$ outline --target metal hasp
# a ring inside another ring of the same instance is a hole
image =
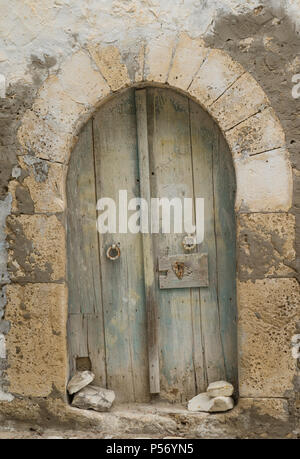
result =
[[[189,254],[169,256],[163,256],[158,259],[159,271],[165,271],[166,275],[160,275],[159,280],[160,288],[163,289],[186,288],[199,287],[208,287],[209,284],[208,279],[208,254],[194,253],[196,254]]]

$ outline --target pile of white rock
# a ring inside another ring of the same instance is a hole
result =
[[[188,403],[188,410],[195,412],[201,411],[204,412],[224,412],[229,410],[234,407],[234,401],[232,397],[234,389],[233,385],[225,381],[217,381],[209,384],[207,391],[196,396],[191,399]]]
[[[89,384],[94,381],[95,376],[92,372],[87,370],[85,371],[80,371],[76,372],[69,382],[67,386],[68,393],[75,396],[74,397],[71,403],[72,406],[83,409],[91,409],[102,412],[107,411],[110,409],[115,398],[115,394],[114,391],[103,388]]]

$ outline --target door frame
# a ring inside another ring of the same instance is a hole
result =
[[[40,182],[34,180],[33,166],[26,164],[24,155],[19,156],[19,166],[28,171],[31,178],[27,181],[28,191],[34,199],[34,213],[25,217],[31,228],[30,239],[38,242],[41,223],[52,232],[55,224],[56,240],[37,264],[45,273],[43,279],[38,277],[25,279],[17,273],[12,274],[12,284],[6,286],[7,296],[6,311],[14,307],[16,293],[21,288],[24,295],[30,291],[37,302],[44,301],[45,295],[49,306],[54,295],[59,308],[55,313],[58,323],[57,331],[62,358],[58,362],[54,351],[48,358],[48,368],[54,368],[47,379],[47,387],[53,383],[63,398],[68,377],[66,337],[66,324],[68,303],[65,277],[66,247],[61,241],[65,239],[66,229],[64,225],[66,173],[70,155],[82,126],[106,99],[129,86],[165,85],[186,94],[200,104],[214,119],[220,127],[231,150],[236,173],[237,189],[235,209],[239,228],[243,218],[266,214],[270,216],[263,224],[266,234],[272,234],[275,216],[283,222],[290,218],[288,213],[292,204],[292,169],[285,143],[284,131],[264,92],[255,79],[227,54],[223,51],[206,48],[200,41],[189,39],[184,45],[185,53],[190,56],[188,62],[181,58],[183,37],[170,43],[163,35],[149,42],[146,54],[141,51],[143,45],[131,48],[127,66],[121,58],[122,47],[112,45],[102,49],[115,56],[113,72],[107,65],[104,54],[99,54],[97,46],[90,44],[88,53],[84,48],[77,51],[62,63],[60,75],[50,75],[41,86],[31,108],[24,113],[18,132],[18,137],[23,153],[30,158],[34,151],[37,159],[47,162],[48,174],[45,180]],[[242,397],[283,397],[287,389],[292,387],[295,363],[292,359],[288,370],[282,375],[282,365],[286,358],[274,360],[271,353],[263,357],[267,367],[281,375],[281,385],[270,382],[263,371],[258,371],[254,379],[249,379],[254,361],[261,361],[262,355],[252,357],[250,343],[253,331],[246,325],[253,323],[252,329],[257,330],[253,319],[253,300],[258,304],[264,303],[264,291],[284,284],[289,289],[293,289],[294,281],[289,275],[281,276],[275,273],[270,280],[268,273],[255,274],[247,281],[240,277],[240,269],[247,269],[247,265],[242,266],[239,258],[237,274],[239,322],[238,326],[239,372],[239,392]],[[22,378],[13,378],[17,363],[8,357],[9,369],[7,377],[10,390],[15,393],[28,393],[28,388],[22,385]],[[205,76],[217,66],[223,76],[211,86]],[[267,350],[270,346],[267,334],[261,334],[260,348]],[[30,370],[32,375],[39,374],[39,356],[34,354],[32,360],[37,362]],[[22,324],[12,322],[10,334],[15,330],[22,330]],[[49,342],[49,348],[53,348],[53,338],[45,335],[45,342]],[[249,298],[248,292],[253,282],[256,287]],[[53,268],[46,273],[45,263]],[[40,389],[38,393],[47,394],[47,389]],[[15,217],[21,224],[24,216]],[[271,257],[270,266],[276,268]],[[285,346],[289,349],[290,343],[286,341]],[[47,286],[51,284],[51,295]]]

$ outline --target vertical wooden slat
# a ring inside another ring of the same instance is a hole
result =
[[[146,302],[147,318],[148,349],[149,361],[150,393],[155,394],[160,392],[159,362],[158,339],[157,302],[155,284],[152,235],[149,233],[143,233],[143,247],[144,269],[144,275]],[[139,163],[140,185],[140,197],[148,202],[148,215],[147,222],[151,222],[150,209],[151,192],[150,188],[149,163],[148,136],[146,95],[146,89],[141,90],[136,90],[135,96],[137,123],[138,159]],[[143,221],[141,216],[141,225],[143,225]]]
[[[193,345],[193,359],[195,375],[195,393],[201,393],[206,391],[207,386],[206,381],[205,362],[204,358],[203,339],[201,331],[201,306],[200,292],[199,288],[191,288],[191,311],[192,323]]]
[[[102,316],[102,307],[98,241],[96,226],[96,202],[92,123],[91,119],[80,133],[78,142],[72,153],[69,166],[67,182],[67,198],[68,202],[67,219],[68,276],[69,298],[69,321],[68,325],[70,364],[71,375],[75,370],[76,357],[90,357],[93,371],[98,379],[102,381],[105,387],[105,359],[104,330]],[[90,331],[88,338],[88,323],[97,322],[97,327]],[[93,342],[93,346],[88,346],[88,340]],[[97,333],[93,339],[92,333]]]
[[[82,314],[70,314],[68,318],[68,330],[69,350],[69,354],[70,376],[72,376],[76,370],[76,357],[88,357],[87,331],[87,322],[86,317]]]
[[[167,90],[155,88],[148,88],[148,130],[152,197],[181,198],[188,197],[193,198],[193,184],[190,141],[190,135],[188,101],[186,97]],[[195,367],[198,374],[202,363],[196,350],[200,337],[200,325],[193,321],[199,313],[199,295],[195,291],[191,297],[191,289],[158,290],[159,333],[161,396],[173,402],[185,401],[195,395],[196,389]],[[161,234],[153,235],[155,257],[180,254],[184,253],[182,242],[184,234],[173,234],[173,228],[171,234]],[[175,219],[171,215],[171,223]]]
[[[85,316],[86,321],[87,337],[87,341],[88,355],[90,359],[91,363],[91,368],[95,375],[94,383],[102,387],[106,387],[107,384],[106,379],[106,352],[103,337],[103,329],[102,325],[103,321],[103,315],[94,315],[88,314],[90,315]]]
[[[78,142],[72,153],[69,166],[67,182],[67,196],[68,200],[67,223],[67,239],[69,259],[68,262],[68,281],[70,286],[69,293],[69,307],[70,313],[93,313],[101,309],[101,296],[100,275],[98,253],[98,243],[96,227],[96,210],[95,179],[93,149],[92,122],[89,121],[80,134]]]
[[[100,234],[100,251],[103,293],[107,370],[107,385],[116,392],[116,402],[145,402],[149,400],[149,381],[146,326],[145,295],[144,289],[142,239],[141,234],[121,233],[118,227],[115,234],[110,233]],[[127,190],[129,200],[139,196],[139,179],[136,128],[136,118],[134,89],[130,89],[105,104],[95,116],[93,124],[94,130],[94,145],[95,153],[97,198],[108,197],[114,199],[118,210],[119,190]],[[107,258],[106,253],[109,246],[115,243],[120,243],[121,257],[113,262]]]
[[[218,295],[219,301],[221,338],[224,351],[226,374],[226,379],[237,388],[237,326],[236,293],[236,237],[234,208],[235,196],[235,173],[233,165],[231,153],[223,136],[219,132],[218,141],[218,147],[214,152],[213,170],[214,184],[215,208],[215,219],[217,250]]]
[[[202,330],[201,317],[201,297],[199,288],[191,288],[191,312],[192,318],[193,340],[193,354],[195,375],[196,387],[196,393],[201,393],[207,390],[207,376],[205,362],[204,342]],[[193,224],[195,224],[196,214],[196,209],[194,179],[195,181],[193,166],[193,154],[199,154],[199,151],[193,151],[192,131],[191,122],[191,106],[190,108],[191,100],[188,101],[189,115],[190,143],[191,156],[193,189],[194,207],[194,215]],[[199,247],[196,245],[196,251],[199,251]]]
[[[193,157],[194,191],[196,197],[204,198],[204,219],[205,225],[204,240],[198,250],[208,253],[209,281],[209,288],[200,288],[201,302],[201,319],[202,337],[204,345],[207,383],[226,378],[225,371],[224,356],[221,337],[220,326],[218,295],[217,254],[216,248],[215,211],[213,176],[213,153],[214,149],[218,148],[218,130],[212,119],[194,102],[190,102],[191,130]]]

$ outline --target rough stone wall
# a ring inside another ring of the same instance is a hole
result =
[[[249,214],[246,208],[238,215],[238,264],[240,319],[239,326],[244,345],[240,361],[242,411],[247,412],[242,436],[247,434],[246,422],[261,423],[260,412],[269,417],[270,433],[276,409],[268,409],[268,399],[273,398],[279,414],[273,428],[280,435],[288,435],[297,430],[296,425],[300,382],[289,350],[292,334],[299,333],[299,288],[300,168],[299,159],[300,137],[300,100],[292,97],[292,76],[300,72],[300,1],[218,1],[188,0],[68,1],[13,1],[8,3],[0,0],[0,73],[6,77],[6,98],[0,98],[0,277],[2,289],[0,300],[0,413],[16,419],[56,419],[58,408],[64,406],[65,373],[61,369],[66,368],[65,337],[62,326],[65,322],[65,266],[59,255],[65,250],[64,227],[64,190],[62,185],[66,172],[63,156],[54,156],[60,140],[58,128],[74,141],[63,115],[60,120],[46,120],[53,132],[52,142],[45,145],[36,119],[46,118],[48,107],[43,103],[67,105],[66,113],[71,113],[76,124],[79,117],[88,116],[96,100],[95,90],[108,94],[133,80],[139,82],[144,49],[148,47],[148,63],[152,69],[144,68],[149,80],[163,81],[174,55],[174,43],[183,31],[191,37],[182,47],[178,66],[197,67],[198,63],[185,56],[185,46],[198,52],[199,43],[228,52],[235,62],[235,72],[240,72],[241,80],[245,68],[259,83],[269,98],[271,107],[267,123],[272,127],[274,109],[283,127],[293,167],[294,185],[294,202],[292,207],[275,212],[256,210]],[[262,174],[267,162],[276,160],[269,151],[283,146],[282,134],[278,130],[269,147],[265,137],[259,140],[260,111],[250,123],[246,120],[228,133],[227,139],[237,146],[236,154],[246,158],[254,137],[257,150],[252,146],[251,154],[260,154],[255,164],[245,170],[241,185],[250,196],[254,192],[249,184],[250,176]],[[168,76],[170,83],[184,88],[187,83],[174,64]],[[151,54],[151,45],[164,35],[163,59],[157,58],[158,52]],[[191,86],[191,94],[203,98],[207,95],[199,93],[196,79]],[[86,93],[82,95],[82,81],[91,64],[92,69],[86,79]],[[209,58],[214,63],[223,54],[216,51]],[[61,101],[57,97],[62,79],[64,85]],[[224,92],[231,85],[230,69]],[[72,55],[79,56],[71,60],[69,68],[64,64]],[[218,98],[222,93],[214,94],[212,89],[210,97]],[[222,129],[228,127],[225,113]],[[44,88],[43,83],[47,80],[53,83]],[[232,417],[232,430],[238,421]],[[276,178],[280,180],[280,162]],[[294,236],[296,226],[298,233],[296,243]]]

